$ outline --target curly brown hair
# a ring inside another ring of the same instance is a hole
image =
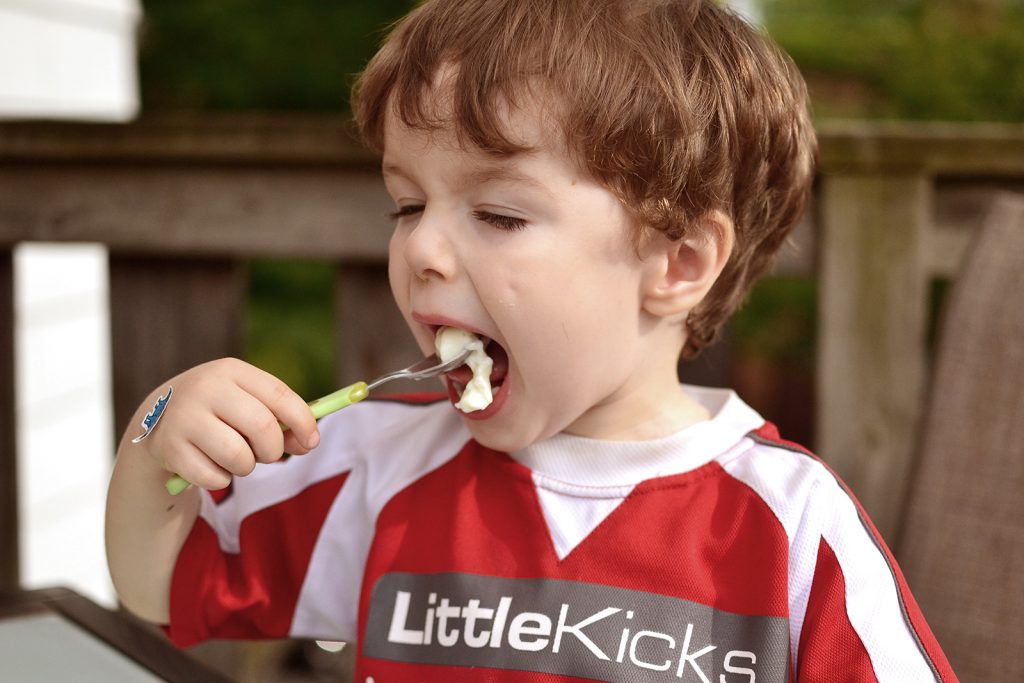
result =
[[[390,106],[407,126],[430,130],[451,125],[464,143],[494,155],[510,155],[528,150],[509,135],[506,112],[539,92],[556,100],[547,107],[567,149],[581,167],[620,198],[638,220],[637,244],[645,230],[656,230],[675,240],[696,234],[709,211],[720,210],[733,220],[736,241],[728,262],[707,297],[688,315],[684,356],[691,359],[716,338],[722,325],[741,303],[754,281],[771,267],[775,255],[803,212],[813,181],[816,140],[809,117],[806,86],[793,62],[766,36],[737,15],[709,0],[428,0],[397,23],[355,84],[353,95],[355,117],[366,142],[381,150],[386,116]],[[450,101],[442,121],[428,100],[440,69],[455,66]]]

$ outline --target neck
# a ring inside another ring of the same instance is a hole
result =
[[[663,352],[644,357],[631,377],[615,392],[586,412],[564,430],[568,434],[612,441],[636,441],[662,438],[678,432],[694,424],[711,418],[708,411],[685,392],[679,382],[677,372],[678,346],[671,346]]]

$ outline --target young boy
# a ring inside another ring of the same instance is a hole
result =
[[[142,441],[131,428],[121,445],[109,495],[108,548],[112,575],[125,607],[159,624],[182,646],[208,638],[303,637],[357,642],[357,681],[659,681],[951,681],[956,680],[882,541],[836,477],[729,392],[680,386],[676,362],[704,348],[770,261],[801,213],[811,184],[815,146],[803,84],[793,65],[767,39],[715,3],[692,0],[430,0],[396,26],[357,84],[356,115],[367,141],[383,153],[383,177],[396,207],[388,270],[395,299],[425,355],[433,352],[439,329],[452,327],[480,337],[492,362],[492,400],[480,411],[454,407],[470,378],[467,368],[448,374],[448,397],[366,401],[315,423],[305,403],[278,380],[237,360],[216,361],[175,376],[162,419]],[[171,471],[196,484],[176,499],[163,491]],[[140,406],[135,425],[165,386]],[[276,463],[282,451],[303,455]]]

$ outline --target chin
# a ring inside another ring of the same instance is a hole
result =
[[[511,429],[497,429],[490,425],[486,425],[466,420],[470,433],[477,442],[489,449],[502,452],[509,453],[525,448],[540,439],[526,437],[519,430]]]

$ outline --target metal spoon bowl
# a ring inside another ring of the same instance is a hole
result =
[[[367,384],[367,391],[371,390],[387,382],[398,379],[420,380],[435,377],[450,371],[464,364],[470,353],[470,349],[465,349],[447,362],[442,363],[437,355],[433,354],[403,369],[383,375]]]

